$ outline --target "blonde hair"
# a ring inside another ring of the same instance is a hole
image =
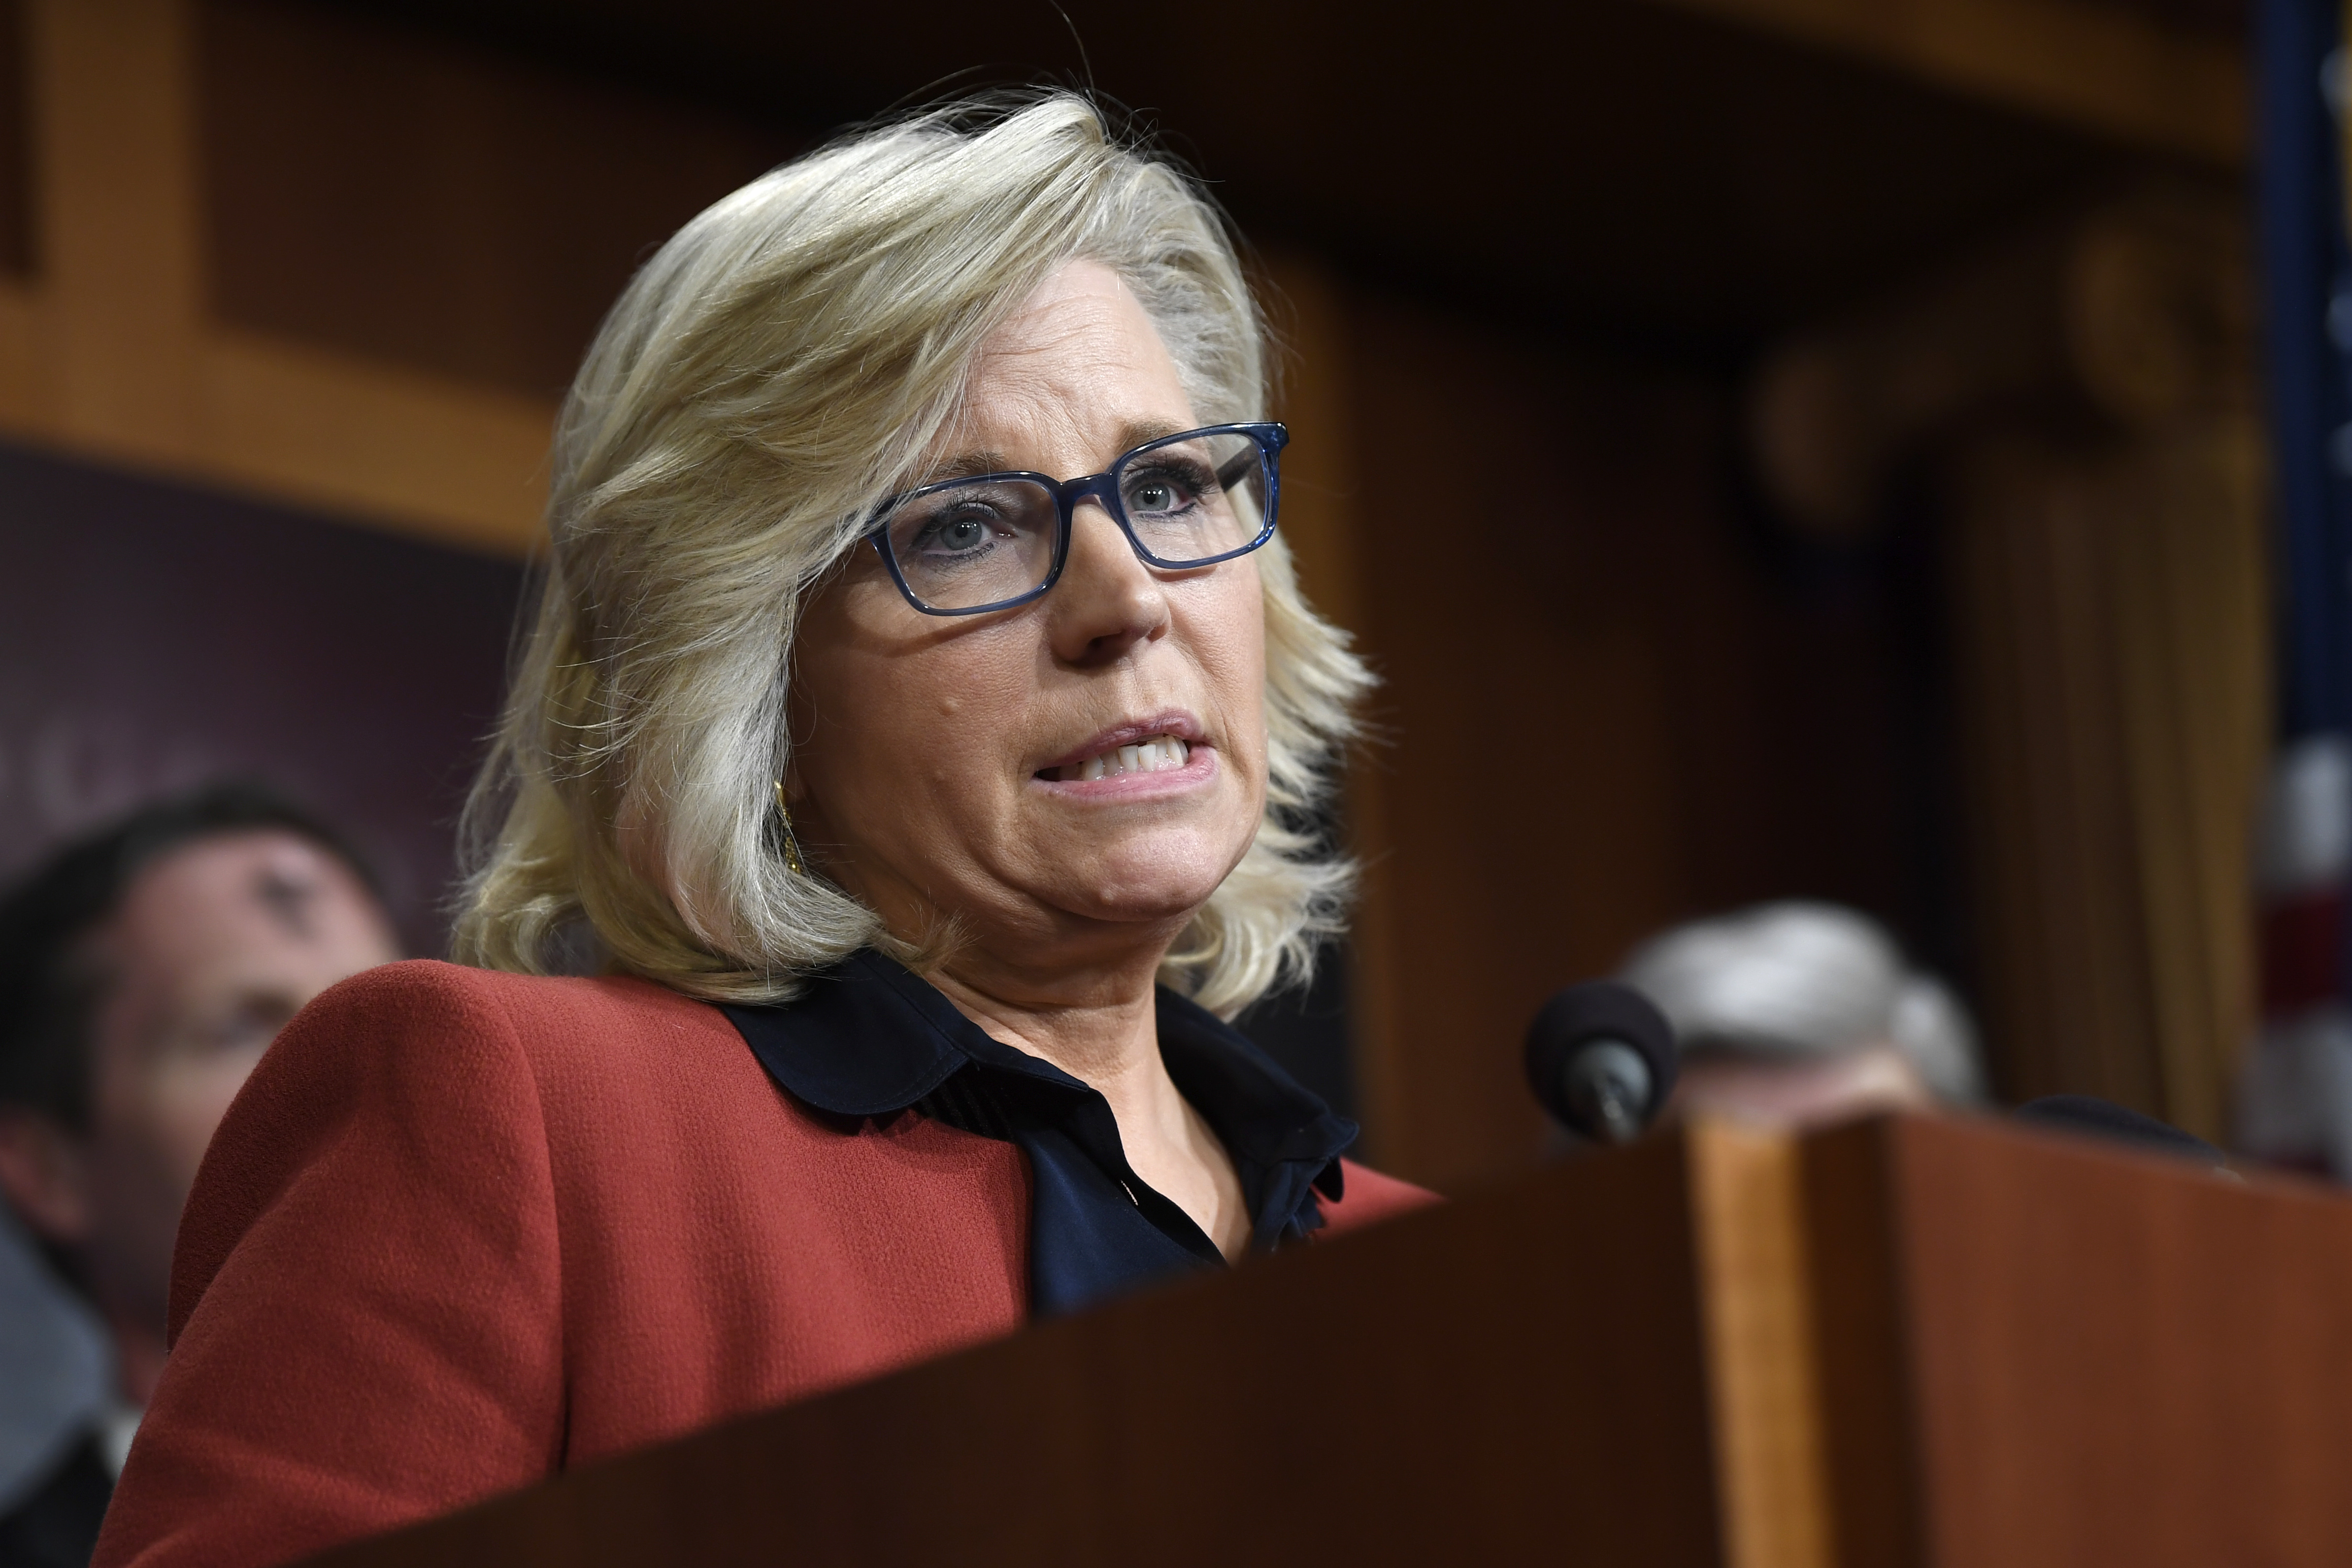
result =
[[[553,447],[546,579],[503,721],[467,810],[471,859],[454,937],[459,960],[527,973],[562,971],[584,924],[613,966],[712,1000],[785,1000],[803,976],[873,944],[923,966],[940,953],[891,942],[872,911],[827,881],[786,869],[772,794],[787,763],[786,690],[800,607],[953,414],[980,342],[1063,262],[1089,258],[1116,270],[1155,321],[1201,416],[1218,423],[1265,416],[1265,333],[1218,210],[1180,169],[1113,136],[1093,103],[1060,91],[1017,104],[962,104],[848,137],[748,184],[689,221],[633,279],[601,329],[564,404]],[[1276,983],[1309,973],[1318,938],[1336,931],[1353,870],[1311,833],[1369,676],[1342,634],[1307,606],[1279,535],[1253,556],[1265,602],[1268,803],[1252,848],[1169,952],[1161,980],[1228,1016]]]

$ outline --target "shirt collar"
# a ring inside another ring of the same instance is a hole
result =
[[[1162,987],[1157,994],[1157,1024],[1163,1062],[1181,1093],[1202,1114],[1236,1160],[1265,1169],[1304,1162],[1317,1189],[1336,1201],[1343,1194],[1338,1156],[1356,1141],[1358,1124],[1329,1110],[1321,1099],[1301,1086],[1247,1037],[1187,998]]]
[[[784,1006],[724,1008],[771,1076],[796,1098],[823,1111],[851,1118],[887,1117],[916,1104],[971,1062],[1087,1096],[1096,1092],[1055,1066],[997,1041],[954,1007],[937,989],[893,960],[868,948],[809,978],[801,996]],[[1177,1088],[1211,1125],[1234,1159],[1263,1169],[1302,1163],[1317,1190],[1336,1201],[1343,1194],[1338,1157],[1357,1137],[1357,1124],[1334,1113],[1231,1025],[1162,986],[1156,1001],[1162,1058]]]
[[[770,1076],[796,1098],[821,1110],[847,1118],[887,1117],[915,1104],[972,1058],[964,1034],[980,1032],[936,990],[894,962],[870,950],[861,950],[839,964],[807,977],[801,996],[782,1006],[724,1006]]]

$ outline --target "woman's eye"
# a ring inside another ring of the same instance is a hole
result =
[[[1131,511],[1151,514],[1168,514],[1182,510],[1198,501],[1202,486],[1199,480],[1192,477],[1164,469],[1130,477],[1127,488],[1127,503]]]
[[[935,519],[918,540],[919,547],[924,551],[949,553],[963,553],[982,548],[989,542],[993,531],[987,518],[970,510],[965,510]]]

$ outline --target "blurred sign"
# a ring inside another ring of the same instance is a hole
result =
[[[411,951],[438,953],[458,807],[500,700],[506,648],[521,586],[521,568],[249,502],[18,450],[0,448],[0,877],[15,876],[48,846],[161,793],[229,775],[269,782],[341,826],[377,862]]]

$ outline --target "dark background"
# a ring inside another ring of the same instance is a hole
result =
[[[43,847],[159,794],[220,777],[253,777],[277,785],[346,830],[380,868],[404,941],[413,953],[441,954],[457,812],[497,710],[522,568],[205,491],[0,447],[0,876],[14,875]]]
[[[1290,354],[1274,413],[1293,424],[1289,524],[1318,510],[1326,549],[1307,580],[1385,677],[1340,825],[1371,871],[1360,936],[1315,995],[1258,1021],[1328,1087],[1353,1079],[1381,1160],[1441,1186],[1500,1173],[1534,1155],[1543,1135],[1515,1065],[1525,1018],[1560,983],[1608,970],[1663,925],[1768,897],[1825,897],[1871,911],[1994,1016],[1986,932],[2020,929],[2017,909],[1990,909],[1963,789],[1947,486],[1934,474],[1845,540],[1809,534],[1760,499],[1746,420],[1756,370],[1784,343],[2150,181],[2243,204],[2243,156],[2205,132],[2117,132],[2077,104],[1957,86],[1900,52],[1806,42],[1801,5],[1592,0],[1559,5],[1139,6],[1097,0],[811,7],[720,0],[188,0],[185,43],[204,332],[463,392],[553,400],[633,267],[703,205],[850,123],[950,89],[1014,81],[1092,84],[1196,164],[1246,234]],[[428,944],[456,803],[492,710],[519,568],[377,537],[449,525],[447,517],[320,519],[28,458],[6,505],[12,594],[34,607],[6,636],[0,864],[146,789],[228,769],[268,769],[370,837],[394,867],[411,940]],[[0,0],[0,274],[37,306],[48,285],[41,150],[23,16]],[[2236,0],[2018,0],[2022,7],[2155,25],[2180,47],[2242,54],[2247,8]],[[1997,1079],[2134,1095],[2103,1081],[2054,1083],[2044,1043],[2004,1024],[1994,1030]],[[2100,918],[2131,942],[2142,910],[2127,889]],[[469,535],[520,552],[508,520]]]

